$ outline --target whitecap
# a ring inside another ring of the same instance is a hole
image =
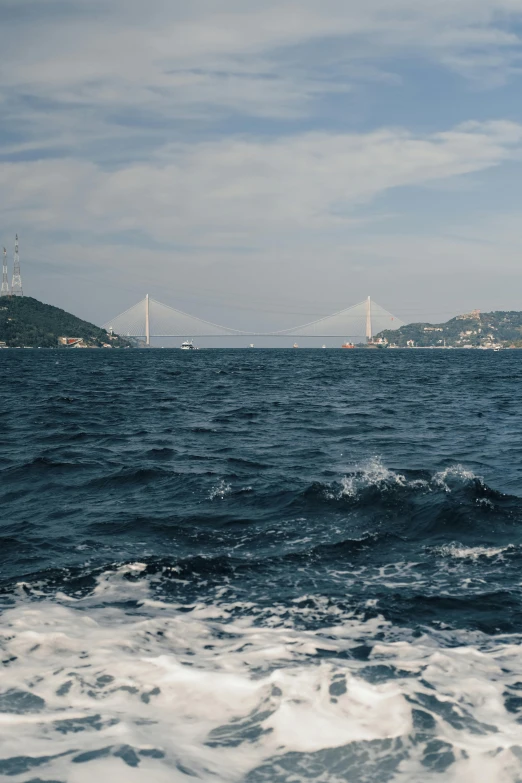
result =
[[[476,560],[482,557],[491,558],[500,556],[504,553],[515,549],[512,544],[502,547],[472,546],[466,546],[456,543],[451,543],[430,550],[444,557],[449,557],[457,559],[467,559]]]
[[[454,484],[461,485],[471,483],[475,481],[483,482],[483,478],[466,469],[460,464],[456,464],[434,474],[432,481],[434,485],[442,488],[447,492],[452,492],[451,485]]]
[[[440,780],[433,765],[438,757],[447,764],[443,780],[467,782],[472,771],[486,770],[490,781],[515,782],[521,731],[516,714],[506,709],[505,697],[522,679],[522,636],[494,636],[455,630],[427,632],[420,637],[379,617],[361,618],[312,593],[288,603],[261,608],[252,601],[226,600],[223,590],[189,606],[158,600],[154,587],[161,575],[150,577],[141,562],[101,573],[94,591],[83,597],[14,596],[14,605],[4,611],[0,637],[5,665],[0,670],[0,693],[30,694],[27,711],[3,712],[0,769],[19,769],[12,780],[27,780],[32,759],[41,778],[82,783],[96,778],[114,781],[201,781],[305,780],[304,769],[313,764],[319,780],[378,779],[377,764],[397,753],[394,781]],[[306,615],[323,621],[302,627]],[[339,779],[334,770],[341,763],[349,764]],[[369,652],[360,657],[361,644]]]
[[[429,483],[422,479],[408,480],[405,475],[387,468],[383,463],[380,457],[375,456],[353,467],[349,474],[341,479],[341,488],[340,496],[354,498],[363,490],[372,487],[385,491],[393,487],[409,487],[415,489],[429,489]]]
[[[214,500],[218,498],[222,499],[231,492],[231,485],[222,479],[219,483],[210,490],[208,497],[210,500]]]

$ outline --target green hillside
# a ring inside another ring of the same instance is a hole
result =
[[[82,338],[83,343],[91,347],[100,347],[104,344],[109,344],[115,347],[131,347],[131,341],[121,338],[111,339],[106,331],[59,308],[45,304],[31,297],[1,297],[0,302],[0,341],[4,342],[10,347],[26,346],[35,347],[59,347],[59,337],[69,337]]]
[[[451,347],[491,347],[498,345],[505,347],[522,347],[522,311],[499,311],[487,313],[476,311],[469,314],[458,316],[444,323],[439,324],[423,323],[408,324],[396,330],[385,330],[376,336],[400,347],[405,347],[412,342],[417,347],[439,347],[445,345]]]

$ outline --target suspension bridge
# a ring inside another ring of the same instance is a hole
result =
[[[271,332],[245,331],[218,325],[161,303],[151,297],[147,294],[144,299],[103,325],[105,329],[119,335],[144,339],[148,346],[152,337],[179,337],[183,338],[206,337],[347,337],[366,337],[367,341],[372,341],[374,335],[385,329],[397,329],[404,325],[403,321],[393,315],[375,302],[369,297],[364,301],[333,314],[292,328]]]

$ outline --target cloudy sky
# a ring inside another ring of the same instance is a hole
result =
[[[146,0],[0,0],[2,47],[0,71],[0,240],[12,253],[15,232],[19,232],[25,292],[102,324],[149,292],[162,302],[236,328],[283,328],[347,307],[369,295],[405,320],[440,320],[469,309],[522,309],[522,0]]]

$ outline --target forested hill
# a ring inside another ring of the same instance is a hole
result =
[[[413,343],[415,347],[425,347],[445,345],[451,347],[492,347],[498,345],[505,347],[522,347],[522,311],[498,311],[486,313],[474,312],[456,317],[444,323],[439,324],[423,323],[416,323],[408,324],[396,330],[385,330],[376,336],[387,340],[389,344],[393,344],[403,347]]]
[[[106,331],[59,308],[41,302],[32,297],[0,297],[0,341],[4,342],[10,347],[26,346],[33,347],[59,347],[59,337],[70,337],[81,338],[84,344],[91,347],[100,347],[105,344],[115,347],[127,347],[131,345],[129,340],[118,338],[112,340]]]

